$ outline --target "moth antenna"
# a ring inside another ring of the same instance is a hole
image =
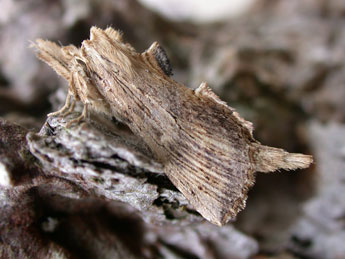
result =
[[[254,153],[254,162],[256,167],[255,170],[259,172],[263,172],[266,173],[275,171],[279,169],[291,170],[307,168],[313,161],[312,156],[308,155],[301,154],[295,153],[289,153],[281,149],[257,144],[254,145],[258,147]]]

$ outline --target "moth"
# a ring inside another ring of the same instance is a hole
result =
[[[256,172],[271,172],[281,169],[291,170],[308,167],[312,162],[312,157],[308,155],[289,153],[281,149],[263,145],[253,138],[253,124],[244,119],[213,92],[206,83],[202,83],[197,89],[193,90],[171,79],[171,68],[165,52],[156,41],[149,49],[142,53],[137,53],[131,45],[124,43],[121,33],[111,28],[101,29],[92,26],[89,40],[84,40],[80,49],[72,45],[61,47],[49,41],[37,40],[35,44],[38,57],[50,65],[55,71],[69,82],[69,89],[65,104],[58,112],[49,115],[65,115],[71,112],[76,101],[81,100],[85,107],[80,117],[69,123],[75,123],[86,118],[89,111],[110,117],[114,116],[118,120],[124,123],[148,145],[157,160],[163,164],[165,173],[171,181],[205,219],[220,226],[235,218],[239,211],[245,207],[248,189],[253,186]]]

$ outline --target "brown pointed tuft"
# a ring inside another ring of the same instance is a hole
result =
[[[312,156],[296,153],[289,153],[281,149],[262,145],[258,144],[254,157],[256,167],[255,170],[259,172],[271,172],[275,171],[279,169],[292,170],[301,169],[309,167],[313,160]]]

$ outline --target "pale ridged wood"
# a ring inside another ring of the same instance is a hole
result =
[[[165,53],[156,42],[145,52],[140,54],[127,44],[123,43],[121,35],[110,27],[105,30],[92,27],[90,39],[83,42],[80,51],[73,50],[74,58],[66,50],[62,51],[50,42],[38,41],[37,47],[39,52],[38,56],[49,64],[61,75],[67,79],[76,78],[78,84],[70,86],[75,97],[80,99],[94,111],[101,112],[109,116],[113,116],[124,123],[149,146],[153,154],[164,166],[166,175],[186,197],[201,215],[214,224],[222,225],[234,218],[240,210],[244,208],[248,190],[254,183],[254,171],[269,172],[282,168],[287,169],[306,168],[312,161],[311,156],[288,153],[281,149],[264,146],[254,139],[252,133],[253,128],[251,123],[241,118],[239,114],[218,98],[204,82],[196,90],[192,90],[174,81],[168,76],[171,72]],[[46,54],[57,51],[58,55]]]

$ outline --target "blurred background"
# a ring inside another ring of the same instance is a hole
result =
[[[83,40],[89,38],[89,28],[94,25],[103,28],[111,26],[123,32],[124,39],[141,52],[156,40],[166,49],[173,68],[174,79],[194,89],[203,81],[207,81],[212,89],[232,107],[236,108],[241,115],[254,124],[254,135],[262,144],[283,148],[290,152],[299,152],[314,155],[315,163],[308,170],[257,175],[257,183],[250,192],[246,208],[232,224],[237,230],[249,237],[255,248],[244,245],[239,250],[249,249],[247,253],[232,254],[231,258],[265,258],[271,256],[279,258],[345,258],[345,2],[341,0],[238,0],[234,1],[130,0],[0,0],[0,116],[33,131],[38,131],[46,119],[46,114],[59,108],[64,101],[68,84],[56,75],[47,65],[37,59],[29,43],[38,38],[49,39],[63,45],[73,44],[79,46]],[[236,239],[212,248],[218,256],[210,257],[207,242],[197,245],[184,235],[176,237],[165,242],[172,252],[162,258],[229,258],[225,251],[227,246],[232,246]],[[217,239],[206,231],[205,238],[210,234],[209,240]],[[186,243],[181,249],[181,240]]]

